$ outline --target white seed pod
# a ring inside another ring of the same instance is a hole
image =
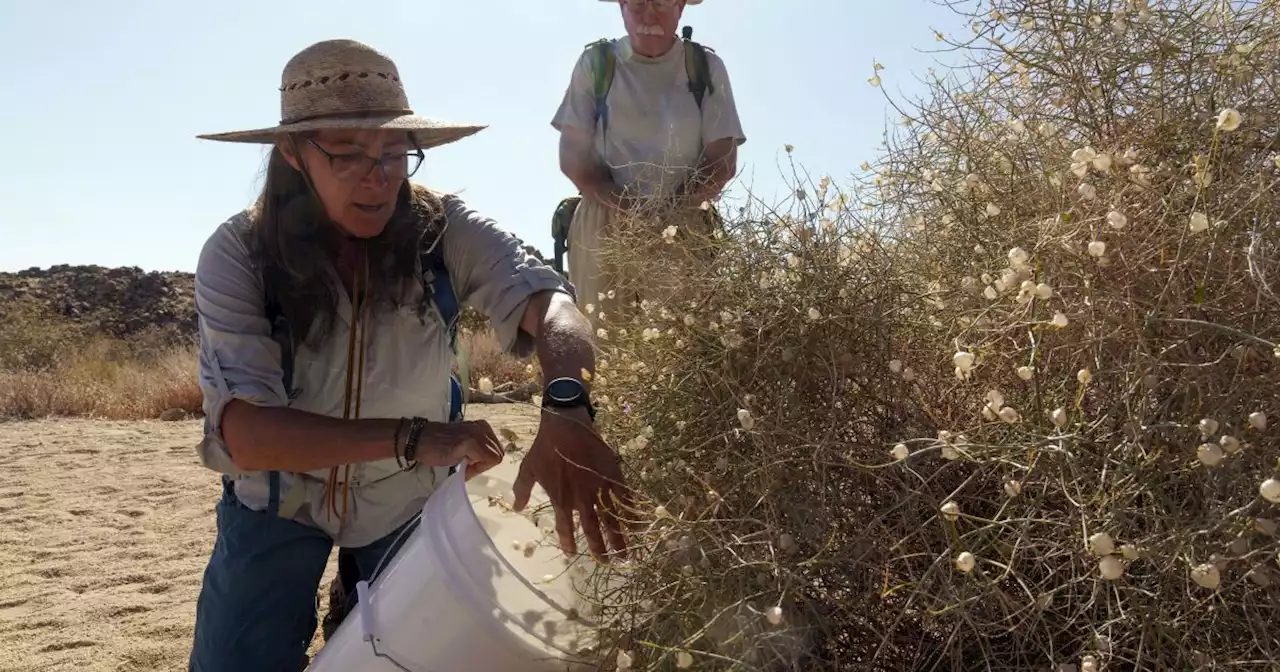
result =
[[[1047,300],[1053,296],[1053,290],[1051,286],[1046,283],[1040,283],[1036,285],[1034,290],[1036,297],[1042,300]]]
[[[633,659],[629,651],[623,650],[619,650],[617,653],[615,664],[617,670],[627,670],[631,669],[633,663]]]
[[[1240,452],[1241,448],[1241,444],[1239,440],[1230,435],[1224,435],[1219,438],[1219,444],[1227,455],[1233,455]]]
[[[1197,233],[1205,231],[1209,228],[1209,222],[1207,217],[1204,213],[1196,212],[1190,216],[1189,223],[1189,227],[1191,231]]]
[[[773,625],[777,625],[781,623],[782,619],[782,611],[780,607],[775,605],[768,608],[765,612],[765,616],[768,622]]]
[[[1051,321],[1052,325],[1057,328],[1066,328],[1069,324],[1069,318],[1062,312],[1060,311],[1055,313],[1055,314]]]
[[[1013,247],[1007,252],[1007,257],[1012,267],[1018,268],[1026,265],[1029,260],[1029,255],[1022,247]]]
[[[1122,577],[1124,573],[1124,564],[1120,559],[1112,555],[1107,555],[1100,558],[1098,565],[1099,572],[1102,578],[1106,580],[1113,581]]]
[[[896,460],[905,460],[909,455],[909,447],[904,443],[900,443],[895,445],[891,452],[891,456]]]
[[[1254,529],[1259,533],[1270,536],[1276,536],[1277,532],[1280,527],[1275,520],[1272,519],[1259,517],[1254,520]]]
[[[1022,483],[1014,479],[1012,479],[1005,482],[1004,487],[1004,491],[1010,498],[1017,497],[1022,492]]]
[[[1119,230],[1124,229],[1127,225],[1127,217],[1121,212],[1113,210],[1107,214],[1107,223],[1114,229]]]
[[[1197,449],[1197,456],[1201,463],[1209,467],[1216,467],[1224,458],[1224,453],[1220,445],[1215,443],[1203,443]]]
[[[1098,672],[1099,670],[1097,657],[1091,655],[1084,655],[1081,660],[1080,672]]]
[[[957,351],[953,356],[953,362],[958,371],[969,372],[973,367],[975,360],[974,354],[964,351]]]
[[[970,573],[976,566],[976,558],[971,552],[965,551],[957,555],[954,562],[957,570],[963,573]]]
[[[1104,556],[1109,555],[1114,552],[1115,548],[1114,542],[1111,536],[1105,532],[1098,532],[1088,537],[1088,545],[1090,552],[1096,556]]]
[[[960,506],[953,501],[949,501],[940,506],[940,511],[947,520],[951,521],[955,521],[958,519],[960,512]]]
[[[1119,550],[1122,556],[1127,560],[1131,561],[1136,560],[1140,557],[1141,553],[1138,547],[1132,544],[1122,544]]]
[[[1068,421],[1068,416],[1065,408],[1060,407],[1052,411],[1050,415],[1051,420],[1056,427],[1061,429],[1067,425]]]
[[[686,651],[681,651],[677,653],[676,659],[677,667],[680,669],[686,669],[692,666],[694,660],[692,655]]]
[[[1030,366],[1021,366],[1016,369],[1016,374],[1021,380],[1030,381],[1034,376],[1035,368]]]
[[[1204,563],[1197,566],[1191,570],[1191,578],[1197,585],[1211,590],[1215,590],[1220,586],[1221,576],[1218,567],[1211,563]]]
[[[1199,428],[1203,439],[1208,439],[1218,431],[1219,423],[1216,419],[1210,418],[1204,418],[1199,421]]]
[[[737,412],[737,418],[742,428],[749,431],[754,427],[754,418],[748,409],[739,409]]]
[[[1263,498],[1272,503],[1280,503],[1280,481],[1275,478],[1269,478],[1261,483],[1259,487],[1259,493]]]
[[[1002,393],[996,389],[992,389],[987,392],[986,399],[989,403],[989,406],[998,409],[1004,406],[1004,398]]]
[[[1016,409],[1006,406],[999,411],[998,415],[1001,420],[1006,423],[1011,424],[1017,423],[1020,417]]]
[[[1267,417],[1265,413],[1260,411],[1252,412],[1248,417],[1248,422],[1253,429],[1260,431],[1265,431],[1267,424]]]

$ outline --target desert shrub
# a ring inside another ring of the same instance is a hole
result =
[[[912,102],[891,101],[901,114],[881,154],[847,190],[795,178],[796,198],[773,208],[751,202],[730,214],[713,269],[683,268],[681,283],[699,289],[688,302],[643,304],[605,320],[597,380],[605,434],[624,452],[628,474],[644,496],[633,563],[600,572],[597,617],[617,633],[632,668],[761,669],[1199,669],[1280,664],[1275,623],[1280,596],[1276,439],[1266,420],[1279,414],[1280,302],[1276,295],[1276,101],[1277,5],[1264,3],[996,0],[948,3],[974,28],[969,40],[951,43],[968,62],[928,81],[926,94]],[[643,218],[610,242],[613,257],[638,274],[669,272],[667,241]]]

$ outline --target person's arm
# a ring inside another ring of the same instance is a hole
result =
[[[541,369],[543,389],[553,380],[564,377],[580,380],[589,392],[590,386],[589,378],[594,376],[595,370],[594,348],[590,323],[567,294],[553,291],[543,291],[531,296],[520,323],[521,330],[533,337]],[[579,419],[589,423],[591,419],[585,408],[574,408],[571,414],[580,415]]]
[[[737,174],[737,148],[746,141],[728,73],[723,61],[718,55],[708,52],[707,59],[714,90],[708,92],[703,101],[702,114],[702,133],[705,143],[697,169],[684,184],[680,185],[678,192],[691,205],[697,207],[701,202],[716,199],[731,179]]]
[[[624,210],[630,207],[630,200],[624,196],[623,190],[614,183],[608,170],[599,159],[594,149],[591,135],[579,128],[566,125],[561,131],[559,145],[559,163],[561,171],[575,186],[585,198],[597,202],[614,209]]]
[[[705,147],[696,171],[690,178],[677,189],[677,195],[683,197],[691,206],[698,206],[703,202],[717,198],[730,180],[736,175],[738,141],[734,138],[721,138],[710,143]]]
[[[587,199],[618,209],[625,209],[628,204],[621,189],[615,185],[608,169],[594,149],[594,139],[597,122],[593,90],[593,65],[588,53],[583,53],[575,64],[561,103],[550,123],[559,133],[559,164],[561,171]]]
[[[278,345],[271,339],[259,273],[255,272],[240,236],[244,220],[222,226],[203,247],[196,270],[195,299],[200,335],[199,379],[205,401],[207,437],[200,451],[205,465],[233,477],[243,472],[270,470],[298,472],[394,457],[397,419],[345,420],[288,408]],[[424,463],[432,460],[430,446],[441,428],[429,424],[418,438]],[[402,430],[399,443],[402,447],[408,438]]]

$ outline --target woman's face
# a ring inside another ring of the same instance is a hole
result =
[[[350,235],[359,238],[371,238],[380,234],[393,214],[401,185],[418,169],[421,153],[414,148],[406,131],[352,129],[348,130],[329,130],[298,139],[296,144],[300,157],[329,217]],[[281,146],[286,158],[295,169],[301,168],[298,159],[287,146]]]

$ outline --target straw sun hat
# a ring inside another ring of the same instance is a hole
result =
[[[281,86],[281,117],[278,125],[266,128],[199,135],[202,139],[230,142],[269,144],[275,142],[279,134],[330,129],[386,129],[410,131],[422,150],[453,142],[485,129],[485,125],[456,124],[417,115],[410,107],[397,67],[390,58],[367,45],[353,40],[338,39],[318,42],[304,49],[289,60],[283,71]]]

